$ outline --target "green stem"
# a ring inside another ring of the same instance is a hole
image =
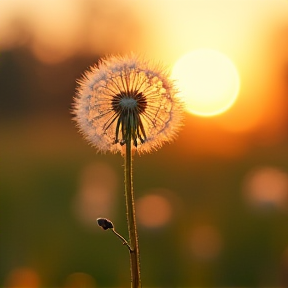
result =
[[[132,162],[131,143],[130,139],[126,144],[125,163],[124,161],[125,169],[125,194],[126,202],[127,218],[129,235],[130,245],[130,250],[129,248],[130,256],[131,283],[132,288],[141,288],[140,270],[139,255],[138,238],[137,233],[135,212],[134,201],[132,178]]]

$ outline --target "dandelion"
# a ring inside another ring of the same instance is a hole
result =
[[[90,68],[79,82],[79,87],[75,99],[73,112],[78,126],[81,132],[84,136],[98,151],[123,152],[123,145],[132,140],[132,148],[140,152],[147,152],[160,147],[166,142],[171,142],[175,137],[182,123],[182,103],[176,95],[177,91],[172,80],[169,79],[166,71],[159,66],[144,60],[139,57],[134,55],[120,57],[111,57],[103,60],[96,66]]]
[[[124,57],[112,57],[104,59],[96,66],[91,67],[79,81],[79,85],[73,106],[74,119],[81,132],[91,145],[99,151],[121,152],[124,156],[125,178],[125,193],[129,238],[129,242],[116,231],[111,221],[105,218],[98,218],[97,223],[104,230],[111,230],[128,248],[130,256],[131,283],[133,288],[141,288],[138,239],[135,214],[134,195],[132,181],[132,153],[134,149],[141,153],[158,149],[165,143],[173,140],[182,124],[183,106],[179,98],[173,81],[169,79],[168,74],[160,65],[156,65],[132,54]]]

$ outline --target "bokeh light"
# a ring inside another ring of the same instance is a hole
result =
[[[288,206],[288,173],[276,167],[265,166],[263,167],[259,167],[254,169],[248,173],[245,179],[243,187],[243,192],[247,203],[253,207],[258,208],[267,209],[271,208],[283,210],[287,210]]]
[[[136,202],[136,215],[140,225],[149,228],[159,228],[166,225],[170,222],[173,215],[173,208],[169,200],[163,193],[159,194],[159,192],[164,191],[160,188],[159,191],[155,190],[154,193],[148,193],[140,198]]]
[[[83,168],[80,177],[79,189],[73,201],[73,210],[77,218],[85,225],[95,228],[96,224],[96,219],[99,217],[113,217],[114,213],[116,213],[116,192],[118,185],[118,178],[114,170],[109,164],[103,163],[92,163]]]
[[[12,270],[9,274],[7,278],[5,287],[10,288],[40,288],[41,286],[40,280],[39,276],[36,271],[28,267],[20,267]]]

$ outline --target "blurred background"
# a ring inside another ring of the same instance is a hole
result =
[[[134,179],[137,215],[139,230],[143,287],[288,287],[288,44],[288,2],[284,0],[161,0],[135,1],[121,0],[0,0],[0,151],[1,158],[0,205],[1,225],[0,248],[0,285],[4,287],[126,287],[130,286],[129,255],[119,240],[108,231],[104,232],[96,224],[96,218],[102,216],[112,220],[118,232],[127,238],[123,176],[123,158],[119,155],[98,155],[79,135],[71,118],[71,102],[75,93],[76,81],[86,69],[104,55],[134,51],[163,62],[171,69],[177,60],[187,52],[203,48],[215,49],[226,55],[235,64],[241,82],[237,100],[230,109],[211,117],[202,117],[187,112],[184,127],[175,142],[152,154],[134,157]]]

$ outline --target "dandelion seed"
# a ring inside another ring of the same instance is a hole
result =
[[[89,142],[100,151],[110,151],[115,152],[122,151],[122,146],[129,141],[138,152],[149,152],[162,146],[165,142],[169,142],[173,140],[182,124],[183,106],[181,100],[176,96],[177,91],[172,80],[169,79],[167,72],[158,65],[154,64],[134,55],[119,57],[112,57],[104,59],[96,66],[90,68],[79,81],[79,85],[77,94],[74,100],[73,113],[80,131]]]

